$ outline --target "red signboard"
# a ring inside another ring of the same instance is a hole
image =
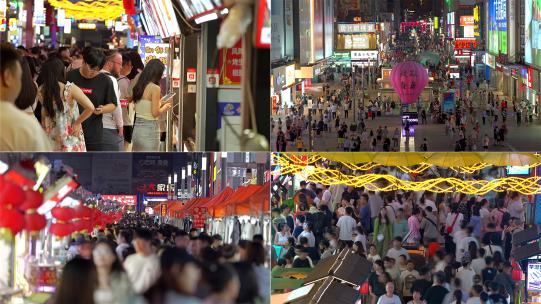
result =
[[[474,39],[456,39],[455,42],[455,50],[458,49],[469,49],[476,48],[477,46],[477,41]]]
[[[120,205],[135,205],[137,200],[136,195],[101,195],[101,197],[105,200],[117,201],[118,202],[122,204]]]
[[[460,26],[473,26],[474,24],[474,17],[473,15],[471,16],[460,16]]]
[[[194,207],[192,213],[193,220],[192,224],[192,228],[201,229],[205,227],[205,223],[207,212],[207,208],[205,207]]]
[[[242,61],[242,39],[240,39],[233,48],[227,49],[221,49],[219,52],[219,68],[221,72],[220,75],[220,85],[240,85],[241,81]]]
[[[532,68],[528,68],[528,76],[527,78],[528,88],[533,88],[533,70]]]

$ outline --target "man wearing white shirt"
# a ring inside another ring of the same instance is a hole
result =
[[[328,205],[330,204],[332,197],[332,195],[330,191],[330,187],[329,185],[325,185],[325,189],[322,196],[321,201],[322,202]]]
[[[403,241],[402,237],[398,236],[394,238],[393,243],[393,247],[390,248],[387,253],[386,256],[390,257],[398,261],[398,260],[401,255],[405,255],[408,261],[410,257],[406,249],[402,247],[402,241]]]
[[[107,54],[105,63],[101,72],[108,75],[112,82],[116,96],[116,109],[111,113],[106,113],[102,115],[103,131],[102,146],[104,151],[124,151],[123,138],[123,124],[122,109],[120,103],[120,92],[117,79],[122,68],[122,55],[117,51],[112,51]]]
[[[133,290],[138,294],[142,294],[148,290],[157,280],[161,274],[159,258],[153,253],[151,248],[152,234],[148,229],[136,229],[133,243],[136,253],[129,256],[126,259],[123,266],[132,284]]]
[[[352,216],[353,215],[353,211],[352,207],[346,207],[346,214],[340,217],[336,225],[339,229],[339,240],[345,242],[350,248],[353,244],[353,232],[357,224],[355,220]]]
[[[464,256],[464,253],[468,251],[470,242],[474,242],[477,246],[478,249],[479,247],[479,243],[476,238],[475,238],[471,236],[473,229],[469,226],[464,229],[463,229],[466,233],[465,237],[459,240],[457,240],[456,253],[456,259],[457,261],[461,261]]]

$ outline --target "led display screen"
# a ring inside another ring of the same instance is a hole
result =
[[[538,67],[541,67],[541,0],[525,0],[525,62]]]
[[[489,52],[495,55],[503,54],[507,54],[508,50],[507,41],[507,0],[489,0],[488,7],[488,36]]]

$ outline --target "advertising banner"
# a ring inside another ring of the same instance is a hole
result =
[[[233,48],[227,49],[220,49],[219,54],[219,68],[221,72],[220,75],[220,85],[240,85],[241,81],[242,59],[242,39],[239,40]]]
[[[308,0],[299,0],[299,8],[298,12],[299,24],[299,32],[300,58],[299,62],[301,66],[305,66],[309,64],[314,62],[313,58],[312,49],[312,37],[313,33],[312,31],[313,25],[311,15],[311,11],[312,1]]]
[[[284,57],[285,53],[285,41],[284,39],[285,33],[284,24],[285,26],[284,17],[284,12],[283,1],[276,0],[272,0],[271,13],[271,42],[271,62],[277,61]]]
[[[342,24],[337,24],[337,29],[338,33],[367,33],[374,32],[376,31],[375,24],[373,23],[340,23]]]
[[[524,37],[525,45],[524,49],[525,55],[525,62],[535,66],[541,69],[541,2],[538,0],[525,0],[525,10]]]
[[[489,0],[488,5],[488,37],[489,49],[490,53],[495,55],[508,53],[507,38],[507,0]]]
[[[218,124],[217,129],[221,129],[222,125],[221,123],[223,115],[224,116],[240,116],[241,114],[241,106],[240,102],[219,102],[218,105],[219,108],[218,113]]]
[[[101,197],[105,200],[117,201],[118,202],[122,204],[120,205],[135,205],[137,201],[137,199],[136,195],[101,195]]]
[[[202,229],[205,228],[205,222],[207,214],[207,208],[205,207],[194,207],[192,213],[193,220],[192,223],[192,228],[198,229]]]

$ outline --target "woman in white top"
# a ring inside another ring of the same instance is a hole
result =
[[[136,118],[134,123],[134,127],[132,140],[133,146],[133,151],[159,151],[160,135],[159,117],[171,108],[170,100],[161,100],[161,94],[159,84],[165,69],[164,65],[159,59],[154,59],[149,61],[140,75],[133,89],[133,100],[135,103],[135,108]]]
[[[275,236],[274,245],[282,246],[286,246],[288,243],[289,238],[292,237],[289,226],[287,224],[283,223],[279,223],[278,226],[278,230]]]

